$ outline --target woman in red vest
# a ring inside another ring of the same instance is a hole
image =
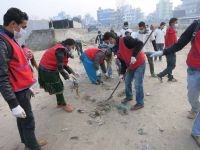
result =
[[[97,48],[89,48],[82,53],[81,58],[83,64],[87,74],[90,80],[93,84],[97,84],[97,85],[101,83],[102,82],[100,78],[101,74],[100,72],[100,68],[99,68],[101,65],[101,68],[104,74],[107,72],[106,69],[104,62],[105,58],[107,60],[111,59],[112,55],[112,51],[109,49],[105,50]]]
[[[75,41],[72,39],[66,39],[66,40],[62,42],[57,44],[53,47],[47,50],[46,51],[43,55],[39,65],[39,78],[38,76],[40,87],[43,88],[47,93],[48,91],[50,95],[55,94],[57,99],[57,106],[58,108],[62,107],[66,112],[71,112],[73,111],[73,107],[71,105],[67,104],[66,103],[63,93],[64,87],[63,83],[59,75],[59,72],[62,76],[66,80],[70,78],[68,74],[68,73],[71,74],[75,75],[73,77],[78,75],[68,66],[68,59],[70,56],[71,50],[75,48]]]

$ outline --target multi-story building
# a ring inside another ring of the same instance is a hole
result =
[[[173,6],[173,4],[169,1],[171,0],[160,0],[156,7],[157,19],[160,20],[165,20],[171,18],[172,16],[173,10],[172,12]]]
[[[178,12],[182,11],[182,12],[184,11],[185,16],[183,17],[191,17],[200,16],[200,0],[182,0],[182,4],[180,5],[176,8],[175,7],[175,11],[180,11]]]
[[[110,25],[115,24],[116,20],[116,11],[113,9],[103,9],[99,8],[97,11],[97,18],[98,22],[105,26],[112,26]]]

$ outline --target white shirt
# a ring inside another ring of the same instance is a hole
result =
[[[164,39],[165,35],[165,31],[163,29],[159,29],[159,28],[154,31],[154,32],[156,39],[156,44],[164,44],[165,42],[165,37]]]
[[[129,29],[122,29],[120,32],[120,36],[125,37],[125,32],[127,32],[127,31],[131,33],[132,33],[132,30],[128,28]]]
[[[134,38],[137,38],[138,39],[144,43],[145,43],[145,42],[151,33],[151,30],[147,31],[147,33],[141,33],[138,31],[139,32],[134,32],[130,35]],[[155,40],[155,36],[154,33],[153,33],[145,45],[143,49],[145,53],[146,52],[154,52],[154,47],[153,49],[152,41]]]

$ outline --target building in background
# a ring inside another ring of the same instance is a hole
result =
[[[113,26],[111,25],[116,23],[116,11],[113,9],[103,9],[100,7],[97,11],[97,21],[103,26]]]
[[[157,19],[158,19],[157,21],[167,20],[171,18],[173,13],[173,6],[172,2],[169,1],[171,0],[160,0],[158,4],[156,6],[156,11]]]
[[[174,15],[180,15],[180,17],[193,17],[200,16],[200,0],[182,0],[182,4],[175,8],[174,13]]]

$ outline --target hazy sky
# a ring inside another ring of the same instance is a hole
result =
[[[87,13],[89,13],[96,18],[96,11],[98,7],[107,8],[113,8],[115,9],[117,5],[121,1],[123,2],[126,1],[131,4],[132,4],[133,7],[140,7],[145,14],[147,14],[154,11],[159,0],[5,0],[1,0],[1,6],[3,6],[0,10],[0,23],[2,23],[2,18],[7,9],[11,7],[15,7],[19,8],[28,13],[29,17],[33,19],[49,19],[49,17],[56,16],[60,11],[64,11],[72,16],[79,15],[84,15]],[[174,6],[181,4],[181,0],[170,0],[172,1]]]

